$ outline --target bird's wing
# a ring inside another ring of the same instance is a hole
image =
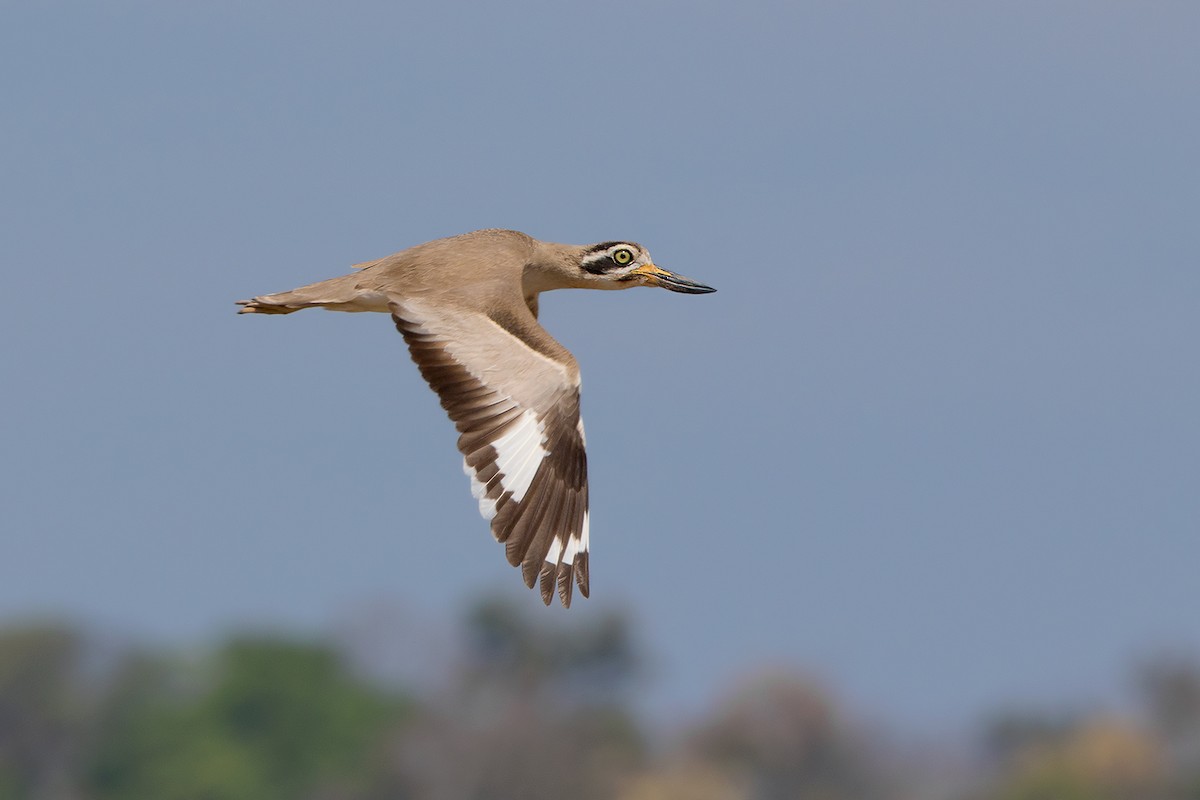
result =
[[[496,539],[505,544],[509,563],[520,566],[525,583],[531,588],[539,579],[542,598],[548,605],[555,587],[564,606],[569,606],[575,581],[586,598],[589,591],[588,554],[588,494],[584,432],[579,413],[579,378],[574,359],[532,320],[515,319],[472,311],[444,308],[410,297],[391,301],[392,316],[424,378],[432,386],[459,432],[458,445],[475,495]]]

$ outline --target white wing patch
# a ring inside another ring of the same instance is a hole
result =
[[[556,589],[564,606],[570,606],[572,586],[577,585],[584,596],[588,594],[588,522],[584,430],[578,414],[579,380],[573,357],[559,346],[549,347],[550,355],[488,316],[477,313],[457,313],[410,298],[392,303],[393,317],[425,379],[437,393],[458,430],[464,468],[482,516],[489,522],[494,537],[504,544],[508,563],[520,567],[524,582],[531,588],[539,583],[543,600],[548,604]],[[522,331],[537,333],[536,321],[530,318]]]
[[[562,551],[562,546],[561,539],[556,535],[551,541],[550,547],[545,558],[546,562],[556,565],[559,563],[559,557]]]
[[[514,424],[512,430],[490,443],[496,454],[495,463],[498,471],[491,481],[492,485],[499,483],[501,491],[511,493],[512,500],[519,503],[523,500],[543,460],[549,453],[544,447],[544,424],[532,410],[525,410]],[[468,463],[464,460],[464,471],[470,479],[472,495],[479,501],[480,513],[486,520],[491,521],[497,513],[497,499],[487,497],[489,486],[482,483]]]
[[[588,552],[589,534],[588,512],[584,511],[584,515],[581,535],[571,535],[567,541],[564,548],[560,537],[556,536],[552,541],[550,547],[545,558],[546,562],[556,565],[560,564],[571,565],[575,563],[577,554]]]
[[[574,564],[576,554],[580,548],[580,539],[575,535],[571,535],[563,552],[563,563],[570,564]]]
[[[474,471],[464,458],[463,467],[463,471],[469,478],[471,482],[471,491],[473,496],[478,500],[479,504],[480,512],[484,519],[490,522],[495,516],[497,512],[496,505],[496,500],[486,497],[486,491],[487,487],[477,479]]]
[[[544,425],[532,410],[526,410],[508,433],[494,440],[491,444],[497,455],[495,463],[499,471],[495,479],[499,480],[504,491],[510,492],[514,501],[521,502],[529,488],[543,459],[549,454],[544,447]]]

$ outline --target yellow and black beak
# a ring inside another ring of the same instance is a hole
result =
[[[631,271],[627,277],[639,277],[645,285],[657,286],[681,293],[699,294],[715,292],[716,289],[661,268],[650,262]]]

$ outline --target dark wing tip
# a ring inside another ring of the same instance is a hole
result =
[[[556,565],[550,562],[543,562],[543,566],[539,573],[540,591],[541,597],[545,605],[549,606],[553,597],[555,584]]]
[[[559,565],[557,577],[557,589],[560,600],[565,608],[569,609],[574,585],[574,571],[572,565],[564,563]]]
[[[531,559],[527,559],[520,563],[522,578],[527,588],[532,589],[537,583],[539,575],[538,567],[538,563]]]
[[[590,595],[590,590],[588,558],[588,554],[585,550],[578,554],[574,568],[575,576],[581,595],[587,599]]]

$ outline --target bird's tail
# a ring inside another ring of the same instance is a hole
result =
[[[236,301],[242,307],[238,313],[278,314],[286,314],[306,308],[315,307],[352,311],[361,310],[375,310],[360,307],[362,298],[357,275],[347,275],[304,286],[291,291],[254,297],[249,300]]]

